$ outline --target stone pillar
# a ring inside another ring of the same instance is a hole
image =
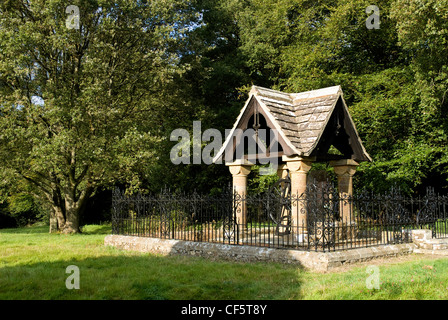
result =
[[[278,166],[277,171],[277,175],[279,178],[280,179],[286,179],[288,175],[288,169],[287,164],[282,164]]]
[[[291,207],[291,229],[293,234],[299,234],[298,241],[301,242],[305,240],[307,233],[307,218],[305,197],[305,193],[307,185],[307,176],[312,164],[312,159],[308,158],[283,156],[282,160],[286,161],[288,170],[289,170],[291,182],[291,196],[292,200]]]
[[[278,166],[277,171],[277,176],[281,179],[286,179],[288,176],[288,168],[286,164],[282,164]],[[289,226],[287,227],[281,227],[279,226],[277,230],[280,234],[287,234],[288,229],[289,231]],[[281,215],[283,217],[289,215],[288,208],[283,206],[281,206],[282,210]],[[286,189],[286,183],[281,181],[280,185],[282,189]],[[285,194],[289,194],[287,192],[291,190],[285,190]],[[286,220],[281,223],[286,225]]]
[[[339,195],[341,199],[346,199],[353,196],[353,191],[353,178],[352,178],[356,171],[356,167],[359,165],[356,161],[349,159],[342,159],[344,160],[331,161],[330,165],[334,167],[334,170],[337,176],[338,182],[338,189]],[[353,221],[352,212],[352,202],[342,201],[340,214],[343,222]]]
[[[340,232],[340,237],[343,239],[347,238],[352,240],[356,227],[355,219],[353,209],[353,201],[349,200],[353,195],[353,177],[359,164],[355,161],[350,159],[342,159],[344,160],[331,161],[329,165],[333,166],[338,180],[338,189],[340,201],[340,215],[341,219]]]
[[[233,181],[233,192],[239,195],[244,199],[247,193],[247,177],[251,170],[252,163],[246,160],[238,160],[231,163],[226,163],[232,175]],[[246,201],[239,201],[236,210],[236,214],[237,224],[242,227],[246,229],[247,223],[247,216]]]

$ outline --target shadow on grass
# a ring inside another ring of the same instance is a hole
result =
[[[0,276],[1,282],[0,299],[64,300],[75,299],[109,300],[113,299],[134,300],[255,300],[300,299],[301,271],[295,267],[278,264],[252,263],[218,262],[195,257],[169,256],[165,257],[146,254],[130,254],[111,248],[104,248],[109,255],[70,261],[61,261],[46,263],[38,263],[0,268]],[[67,290],[66,281],[73,273],[66,273],[66,269],[70,264],[79,267],[80,289]]]
[[[111,230],[112,230],[111,224],[106,224],[102,225],[86,225],[81,228],[82,234],[105,234],[103,235],[111,234]]]
[[[0,234],[37,234],[48,233],[49,231],[49,226],[45,225],[32,225],[34,226],[15,228],[8,228],[0,229]]]
[[[0,237],[4,246],[0,258],[0,299],[65,300],[77,299],[108,300],[114,299],[135,300],[253,300],[300,299],[302,271],[295,266],[271,263],[245,263],[221,261],[211,261],[204,258],[172,255],[164,256],[131,252],[104,246],[104,234],[110,233],[110,225],[92,225],[83,227],[83,233],[75,236],[48,233],[48,226],[34,226],[29,228],[9,229],[0,229]],[[73,274],[65,272],[69,265],[78,266],[80,274],[80,289],[67,289],[65,280]]]
[[[32,226],[23,227],[17,228],[8,228],[0,229],[0,234],[49,234],[49,225],[34,225]],[[105,224],[101,225],[85,225],[81,227],[81,234],[102,234],[106,235],[111,233],[111,224]],[[57,234],[58,232],[54,233]]]

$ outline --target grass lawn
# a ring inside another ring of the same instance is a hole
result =
[[[252,263],[218,262],[196,257],[166,256],[128,252],[104,246],[104,236],[110,232],[110,226],[84,226],[83,234],[75,235],[49,234],[46,225],[17,229],[0,229],[0,299],[106,299],[197,300],[251,300],[346,299],[448,299],[448,258],[434,258],[415,255],[393,262],[383,260],[369,263],[379,266],[380,289],[366,289],[366,279],[371,275],[365,271],[368,263],[328,273],[309,272],[289,265],[269,263]],[[76,265],[80,271],[80,289],[67,290],[65,283],[70,274],[65,271],[69,265]]]

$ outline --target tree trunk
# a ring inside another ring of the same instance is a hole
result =
[[[60,189],[56,185],[52,192],[51,197],[49,193],[45,192],[44,193],[48,201],[51,205],[50,214],[50,226],[49,231],[50,233],[59,232],[64,228],[66,221],[64,202],[61,195]]]
[[[66,221],[63,208],[62,208],[58,205],[53,204],[50,213],[50,233],[61,231],[62,231],[65,225]]]
[[[72,209],[67,211],[67,218],[66,223],[63,229],[63,233],[81,233],[80,227],[79,224],[79,212],[80,211],[75,208]]]
[[[65,201],[66,217],[66,222],[64,226],[63,231],[65,233],[79,233],[81,232],[79,224],[79,216],[80,212],[79,203],[70,198],[72,197],[66,197]]]
[[[79,198],[75,201],[75,190],[66,192],[65,197],[65,211],[66,217],[65,224],[62,231],[65,233],[81,233],[80,226],[80,217],[86,207],[86,203],[93,191],[90,187],[87,187],[81,194]]]
[[[56,215],[54,209],[51,209],[50,212],[50,218],[49,233],[54,233],[58,231],[58,224]]]
[[[64,227],[66,222],[66,218],[64,213],[64,209],[59,205],[60,206],[55,206],[54,209],[57,221],[58,227],[58,231],[61,231]]]

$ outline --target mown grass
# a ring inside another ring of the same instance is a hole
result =
[[[163,256],[130,252],[104,246],[104,236],[110,232],[110,226],[84,226],[84,233],[79,235],[49,234],[46,226],[0,230],[0,299],[51,299],[57,300],[68,299],[199,300],[205,299],[218,300],[270,300],[325,299],[448,299],[448,259],[421,259],[417,256],[410,261],[392,264],[379,265],[380,289],[367,289],[366,280],[370,274],[366,272],[366,265],[361,266],[342,271],[322,274],[303,270],[294,266],[271,263],[242,263],[218,261],[211,261],[196,257]],[[70,265],[77,265],[80,271],[80,289],[67,290],[65,283],[68,276],[65,269]]]
[[[366,281],[373,273],[367,271],[367,263],[362,267],[354,268],[348,271],[331,273],[320,275],[308,273],[306,278],[303,282],[302,290],[309,293],[303,298],[308,299],[349,300],[363,300],[367,299],[386,300],[408,300],[412,299],[439,300],[444,300],[448,299],[448,258],[428,259],[420,259],[419,256],[415,256],[411,261],[389,264],[378,265],[379,289],[367,289]]]

